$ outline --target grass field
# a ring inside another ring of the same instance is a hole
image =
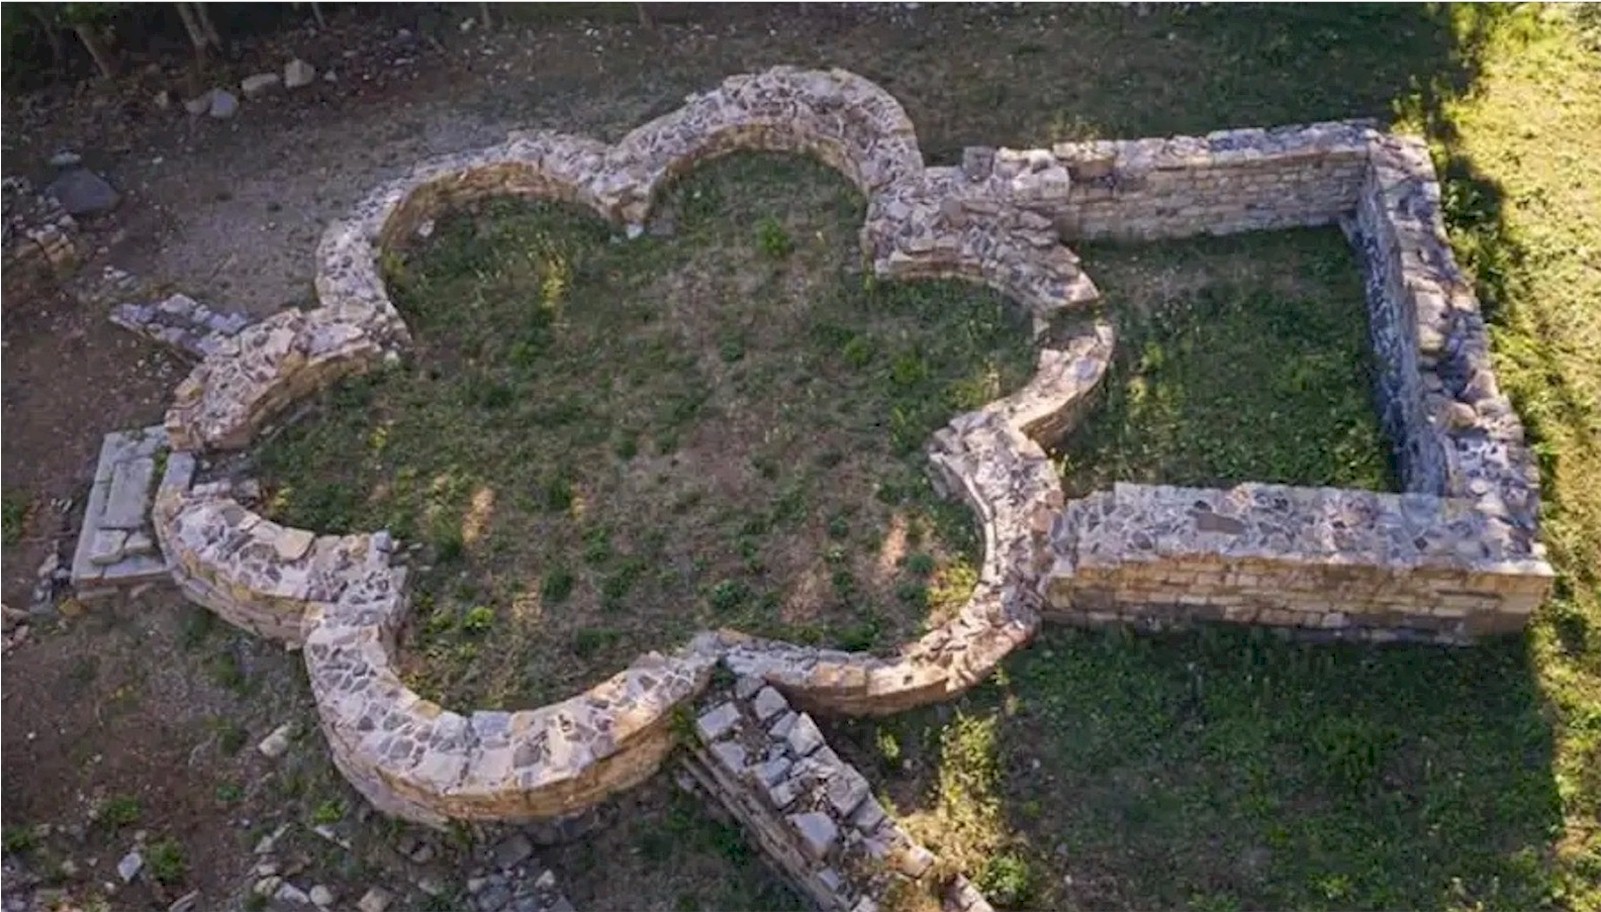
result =
[[[920,838],[975,876],[997,903],[1016,908],[1601,908],[1601,351],[1601,35],[1593,7],[1202,7],[1151,10],[927,11],[927,25],[870,45],[796,46],[783,59],[851,66],[904,98],[934,161],[953,161],[963,144],[1150,135],[1367,115],[1428,135],[1441,171],[1451,235],[1491,317],[1498,369],[1542,457],[1546,537],[1559,585],[1526,636],[1467,650],[1291,645],[1257,632],[1213,629],[1171,638],[1052,630],[960,702],[881,722],[840,722],[833,733]],[[731,164],[691,176],[668,206],[675,228],[623,263],[592,227],[533,208],[453,220],[400,268],[402,301],[429,358],[470,368],[438,377],[408,374],[362,392],[367,408],[407,389],[424,403],[473,402],[471,426],[432,423],[374,456],[370,424],[332,408],[330,444],[286,436],[270,469],[291,487],[280,514],[316,525],[411,524],[437,559],[411,650],[413,676],[453,699],[520,700],[601,674],[646,638],[659,643],[712,618],[839,644],[879,645],[923,622],[956,587],[971,533],[913,482],[919,441],[973,391],[1006,388],[1023,357],[995,300],[967,289],[867,289],[846,267],[857,203],[834,178],[792,166]],[[1359,287],[1347,253],[1332,231],[1080,251],[1125,331],[1107,402],[1063,455],[1068,485],[1079,491],[1117,478],[1220,483],[1247,478],[1388,488],[1394,483],[1367,404]],[[702,883],[681,906],[761,903],[761,887],[715,888],[745,861],[713,828],[681,843],[717,846],[727,865],[696,872],[658,839],[673,808],[661,802],[608,835],[632,868],[599,867],[598,880],[649,883],[672,872]],[[548,268],[512,257],[542,236],[575,260],[564,317],[534,328],[538,379],[503,390],[518,335],[476,340],[500,358],[482,370],[461,307],[540,309]],[[601,380],[647,362],[610,351],[631,308],[670,313],[674,307],[721,316],[716,322],[639,323],[636,333],[695,359],[661,367],[659,397],[613,392]],[[847,388],[837,426],[774,412],[756,367],[772,363],[774,390],[794,382],[785,354]],[[450,462],[422,456],[423,446],[484,459],[495,508],[475,540],[461,522],[479,488],[458,480],[435,526],[427,491]],[[778,54],[765,47],[757,60],[712,55],[648,77],[685,91]],[[661,610],[607,613],[604,602],[636,556],[650,563],[648,594]],[[727,451],[750,468],[718,493],[688,494],[707,474],[671,455]],[[923,518],[926,561],[884,546],[900,511]],[[808,569],[821,581],[814,610],[791,616],[772,607]],[[372,496],[396,451],[418,464],[416,490]],[[776,478],[751,461],[767,442],[733,433],[742,423],[798,433],[771,450]],[[521,450],[501,452],[497,413],[539,422]],[[648,465],[616,512],[589,492],[634,477],[633,465]],[[820,308],[839,332],[821,338],[784,321]],[[561,331],[595,348],[559,362]],[[563,671],[526,661],[530,648],[554,649]],[[971,318],[980,325],[952,351],[939,344]],[[808,493],[786,526],[785,483]],[[899,428],[871,422],[919,405]],[[928,365],[897,370],[905,345]],[[531,588],[531,616],[506,617]],[[319,478],[355,494],[307,490]],[[862,454],[847,486],[836,469]],[[866,369],[855,339],[872,337]],[[650,529],[672,528],[653,553]],[[662,470],[677,479],[651,497]]]
[[[432,239],[393,264],[391,286],[420,343],[414,358],[402,369],[331,392],[318,419],[298,423],[261,452],[276,517],[317,529],[390,529],[403,540],[424,543],[416,613],[405,651],[407,673],[420,690],[460,706],[536,706],[608,676],[643,651],[671,647],[699,629],[726,626],[797,641],[869,649],[893,647],[954,612],[972,589],[978,544],[968,512],[933,495],[923,467],[923,445],[938,425],[1019,385],[1033,369],[1028,327],[999,296],[963,283],[881,285],[862,276],[855,245],[863,204],[841,177],[804,159],[748,157],[715,163],[676,187],[657,222],[672,233],[619,244],[603,222],[556,206],[497,201],[481,212],[443,219]]]

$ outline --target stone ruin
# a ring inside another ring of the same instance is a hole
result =
[[[81,590],[114,591],[123,561],[159,566],[186,597],[244,628],[302,650],[331,757],[353,786],[385,813],[437,828],[455,821],[529,822],[568,819],[653,775],[669,758],[747,830],[776,867],[820,908],[867,912],[909,885],[942,895],[951,909],[987,909],[984,899],[890,822],[860,775],[827,747],[808,713],[880,715],[950,699],[983,678],[1047,620],[1161,629],[1202,621],[1262,624],[1317,638],[1463,643],[1521,629],[1553,581],[1537,540],[1538,474],[1517,417],[1495,383],[1484,319],[1446,241],[1434,171],[1423,144],[1357,121],[1217,132],[1203,137],[1069,143],[1032,150],[969,148],[955,168],[925,164],[912,123],[895,98],[854,73],[779,68],[734,78],[610,144],[546,131],[517,131],[496,147],[434,158],[380,187],[325,233],[317,252],[318,307],[239,326],[188,300],[119,311],[118,320],[203,357],[177,391],[161,434],[109,446],[101,505],[80,546]],[[739,149],[810,153],[842,172],[868,199],[860,246],[881,279],[962,278],[1001,290],[1034,316],[1041,341],[1037,373],[1020,391],[953,420],[928,445],[937,486],[971,505],[982,525],[985,553],[977,588],[958,616],[887,657],[764,640],[727,630],[703,632],[676,652],[646,654],[605,682],[555,704],[512,712],[444,708],[417,695],[396,674],[394,641],[407,612],[406,570],[387,531],[339,536],[280,526],[255,513],[226,481],[195,481],[196,457],[244,448],[291,404],[332,383],[399,359],[411,338],[380,277],[381,255],[443,209],[486,196],[511,195],[576,203],[637,236],[662,185],[696,164]],[[1065,241],[1082,238],[1154,239],[1332,224],[1343,227],[1364,270],[1373,344],[1383,364],[1376,400],[1401,465],[1401,494],[1246,483],[1226,491],[1125,484],[1068,503],[1047,455],[1092,407],[1115,343],[1112,325],[1088,310],[1099,294]],[[1089,327],[1059,342],[1043,332],[1054,315],[1089,312]],[[136,488],[148,499],[148,518],[130,527],[123,509]]]

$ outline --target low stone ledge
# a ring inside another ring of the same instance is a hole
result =
[[[165,299],[151,304],[123,303],[113,308],[110,318],[114,324],[154,341],[202,359],[220,350],[225,340],[235,336],[252,322],[242,315],[220,313],[183,294],[175,294]]]
[[[1533,550],[1539,509],[1537,465],[1527,445],[1521,421],[1495,380],[1487,329],[1471,286],[1454,261],[1441,214],[1438,182],[1425,144],[1416,138],[1382,135],[1371,140],[1371,166],[1351,228],[1365,272],[1373,344],[1381,359],[1379,406],[1386,430],[1397,445],[1406,489],[1472,500],[1479,510],[1504,520],[1529,552]]]
[[[683,761],[693,781],[744,828],[770,863],[818,909],[840,912],[871,912],[915,893],[960,912],[988,912],[990,905],[962,875],[943,871],[933,853],[917,843],[887,815],[864,777],[830,748],[810,716],[793,711],[781,693],[755,679],[747,678],[705,700],[694,723],[694,745]]]
[[[236,449],[245,446],[263,424],[290,403],[347,376],[365,372],[381,362],[384,352],[378,341],[357,325],[342,321],[325,310],[281,312],[248,327],[232,338],[224,339],[178,386],[164,422],[175,450]]]
[[[1480,635],[1518,631],[1549,592],[1553,572],[1543,561],[1526,557],[1495,520],[1462,501],[1417,494],[1394,495],[1344,489],[1248,484],[1225,490],[1120,484],[1067,504],[1050,535],[1056,563],[1044,579],[1048,619],[1082,623],[1134,620],[1156,626],[1213,620],[1308,628],[1330,636],[1465,643]]]
[[[524,821],[566,817],[653,775],[677,741],[672,723],[677,707],[703,690],[717,657],[701,640],[672,656],[649,653],[617,675],[568,700],[525,711],[452,712],[422,698],[402,683],[392,668],[394,638],[406,610],[403,570],[382,567],[352,582],[335,601],[313,604],[305,616],[305,658],[321,720],[336,764],[358,790],[383,811],[426,825],[443,826],[450,820]]]
[[[186,596],[237,626],[295,647],[301,643],[303,618],[310,606],[337,598],[345,585],[369,566],[388,562],[382,538],[365,534],[342,536],[322,535],[273,523],[239,504],[221,488],[203,485],[187,491],[170,487],[159,490],[152,513],[153,525],[175,582]]]
[[[667,180],[713,157],[739,150],[800,152],[812,155],[839,171],[868,197],[899,181],[916,180],[922,175],[923,162],[912,123],[897,100],[875,84],[843,69],[821,71],[779,66],[758,73],[731,77],[711,92],[689,96],[681,107],[632,131],[618,143],[611,170],[630,179],[617,183],[613,211],[629,224],[642,226],[653,196]]]
[[[971,184],[995,188],[1011,202],[1052,216],[1065,238],[1117,238],[1142,240],[1331,224],[1353,208],[1367,168],[1368,140],[1377,133],[1372,122],[1357,120],[1214,132],[1206,136],[1061,143],[1047,149],[1016,150],[973,148],[965,152],[961,175]]]

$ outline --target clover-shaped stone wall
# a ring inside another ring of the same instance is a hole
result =
[[[748,681],[767,682],[804,711],[881,715],[949,698],[981,679],[1049,619],[1162,626],[1198,619],[1230,620],[1378,639],[1414,634],[1454,643],[1519,627],[1551,583],[1535,538],[1537,480],[1515,416],[1493,385],[1482,320],[1443,243],[1432,170],[1417,148],[1359,122],[1216,133],[1207,137],[1059,145],[1049,150],[967,149],[960,167],[926,167],[911,123],[898,101],[852,73],[780,68],[736,77],[610,144],[546,131],[518,131],[494,147],[430,159],[380,187],[326,232],[317,250],[318,309],[281,313],[209,345],[207,357],[179,387],[165,423],[176,456],[245,447],[293,402],[328,384],[399,357],[411,339],[382,282],[382,256],[442,210],[475,199],[509,194],[583,205],[631,236],[639,232],[663,184],[704,160],[740,149],[812,154],[842,172],[868,199],[861,249],[877,275],[888,279],[963,278],[1001,290],[1033,315],[1042,346],[1035,377],[1019,392],[952,420],[928,446],[936,484],[972,507],[983,531],[984,557],[975,591],[956,617],[887,657],[762,640],[733,631],[706,631],[672,654],[647,654],[605,682],[556,704],[509,713],[443,708],[408,689],[395,672],[395,634],[407,611],[405,576],[388,533],[331,536],[278,526],[247,509],[218,484],[162,488],[152,518],[174,576],[189,597],[244,628],[301,647],[334,763],[384,812],[436,826],[453,820],[523,820],[567,816],[651,775],[680,738],[676,725],[719,663]],[[1110,324],[1094,321],[1064,339],[1046,331],[1054,316],[1092,303],[1098,295],[1063,236],[1161,237],[1343,222],[1364,256],[1376,348],[1388,364],[1379,399],[1404,465],[1407,495],[1263,486],[1220,491],[1125,485],[1068,504],[1047,452],[1083,418],[1104,378],[1115,341]]]
[[[958,616],[890,659],[755,640],[731,631],[707,632],[673,655],[647,654],[611,679],[558,704],[517,712],[452,712],[414,694],[395,673],[395,634],[406,610],[403,568],[391,566],[388,533],[334,536],[281,527],[250,511],[217,485],[161,492],[155,511],[160,536],[185,594],[242,627],[302,647],[334,762],[363,794],[388,813],[439,826],[450,819],[509,820],[555,817],[580,810],[652,774],[674,743],[673,712],[702,690],[717,661],[773,680],[805,705],[841,711],[888,712],[948,697],[975,682],[1037,629],[1043,535],[1061,504],[1061,487],[1040,444],[1054,442],[1081,416],[1111,357],[1112,330],[1102,323],[1040,353],[1038,374],[1018,393],[953,422],[931,445],[941,485],[965,498],[982,519],[986,552],[978,588]],[[951,169],[925,169],[911,123],[893,97],[854,74],[780,68],[731,80],[610,145],[554,133],[523,131],[490,148],[431,159],[376,190],[327,231],[318,249],[318,309],[278,314],[221,342],[181,386],[166,420],[170,439],[182,451],[241,448],[296,400],[342,377],[367,371],[406,350],[410,334],[383,287],[381,256],[442,209],[500,194],[557,200],[587,207],[631,234],[641,226],[661,185],[700,162],[738,149],[811,153],[845,174],[869,199],[862,245],[877,274],[889,278],[960,277],[1008,292],[1040,320],[1094,300],[1097,293],[1046,217],[1014,203],[1011,182],[969,182]]]

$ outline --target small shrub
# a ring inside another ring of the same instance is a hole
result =
[[[714,585],[710,590],[709,599],[712,609],[720,614],[726,614],[734,611],[747,601],[751,594],[749,587],[743,581],[735,580],[723,580]]]
[[[604,526],[596,526],[584,532],[584,560],[586,564],[596,565],[604,563],[613,555],[610,537],[610,530]]]
[[[546,481],[544,487],[544,506],[548,511],[558,513],[567,511],[571,507],[574,497],[574,491],[570,480],[564,476],[559,475]]]
[[[881,627],[877,619],[869,617],[846,627],[834,636],[838,648],[850,651],[869,651],[878,645]]]
[[[854,368],[865,368],[873,359],[875,352],[872,340],[867,337],[858,335],[854,337],[842,347],[841,353],[847,364]]]
[[[0,496],[0,538],[6,546],[16,545],[21,540],[29,514],[30,504],[28,500],[13,492],[7,492]]]
[[[318,804],[311,816],[312,823],[316,825],[330,825],[338,822],[344,817],[344,809],[342,803],[334,799],[328,799]]]
[[[829,537],[837,540],[848,538],[850,531],[849,524],[843,515],[835,515],[829,519],[827,526],[827,533]]]
[[[203,643],[215,627],[215,617],[211,611],[192,605],[186,605],[181,624],[179,642],[182,650],[191,651]]]
[[[140,805],[136,797],[129,795],[115,795],[110,798],[99,808],[99,821],[109,827],[116,828],[131,825],[138,821],[141,813]]]
[[[1032,872],[1028,861],[1015,853],[1005,852],[991,857],[976,879],[976,885],[983,894],[996,905],[1008,907],[1026,906],[1034,888]]]
[[[897,386],[910,387],[922,383],[929,376],[929,366],[920,353],[914,350],[901,353],[895,356],[891,364],[891,379]]]
[[[904,581],[896,585],[895,593],[898,600],[906,605],[917,608],[927,607],[929,599],[929,593],[927,587],[920,583],[909,581]]]
[[[440,532],[434,540],[435,561],[441,564],[452,564],[461,561],[465,555],[465,541],[459,530],[450,529]]]
[[[154,880],[163,884],[170,885],[182,883],[187,871],[187,863],[183,848],[178,842],[169,837],[150,845],[143,854],[145,863],[144,868]]]
[[[462,630],[471,634],[481,634],[487,632],[493,627],[496,617],[494,610],[488,606],[478,605],[468,610],[462,618],[461,625]]]
[[[224,804],[232,804],[241,800],[244,795],[243,790],[237,783],[225,782],[217,785],[214,793],[217,801]]]
[[[6,854],[18,854],[30,851],[37,845],[37,837],[32,827],[7,827],[0,836],[0,845]]]
[[[574,585],[574,575],[564,567],[554,567],[544,577],[541,583],[541,596],[546,603],[554,604],[563,601],[570,595]]]
[[[631,432],[624,432],[619,434],[613,446],[614,453],[620,459],[624,461],[632,460],[638,453],[638,434]]]
[[[603,628],[579,629],[575,634],[573,642],[573,651],[581,660],[590,658],[603,649],[615,643],[622,636],[619,631]]]
[[[936,561],[932,555],[922,552],[911,554],[906,560],[906,570],[914,576],[925,579],[932,576],[936,568]]]
[[[762,253],[771,258],[780,259],[788,256],[794,249],[794,242],[785,228],[776,218],[769,216],[760,220],[757,225],[757,238],[758,246]]]

